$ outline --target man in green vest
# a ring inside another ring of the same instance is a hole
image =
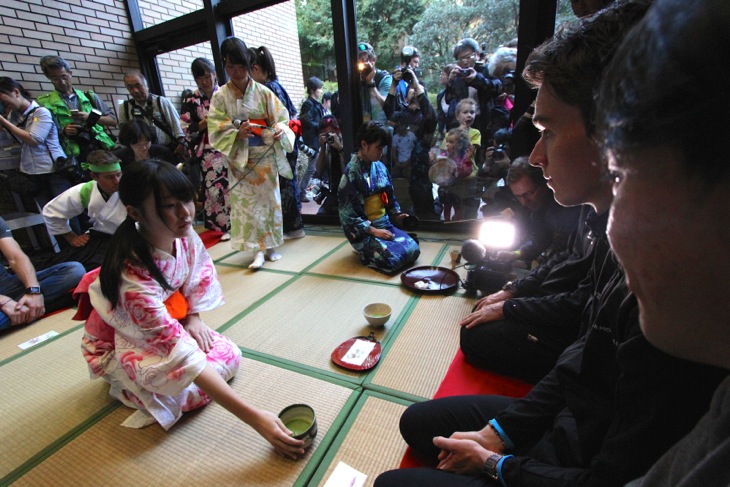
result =
[[[68,63],[62,57],[51,55],[41,57],[40,66],[45,76],[50,80],[54,87],[54,91],[39,97],[37,102],[51,111],[54,115],[59,125],[59,138],[66,155],[83,162],[90,151],[94,149],[111,149],[117,145],[106,132],[105,127],[113,128],[117,126],[117,120],[114,114],[93,91],[83,91],[73,88],[72,81],[72,72]],[[93,124],[93,120],[98,116],[98,120]]]

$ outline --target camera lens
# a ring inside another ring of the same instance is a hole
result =
[[[412,83],[413,79],[413,74],[410,70],[406,70],[403,72],[402,79],[407,83]]]

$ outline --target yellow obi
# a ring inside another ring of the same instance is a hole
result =
[[[367,217],[371,222],[383,217],[386,214],[385,205],[379,192],[370,196],[365,197],[364,204],[364,210]]]

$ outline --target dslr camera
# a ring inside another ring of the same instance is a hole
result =
[[[402,77],[403,81],[404,81],[409,84],[413,83],[413,73],[410,68],[405,68],[407,69],[403,70]]]
[[[300,142],[299,150],[303,152],[306,155],[311,158],[316,156],[318,152],[314,149],[308,146],[302,142]]]
[[[95,140],[95,136],[92,129],[98,122],[102,115],[100,110],[93,108],[89,113],[88,117],[85,122],[81,129],[76,136],[79,143],[84,145],[88,145],[92,144]]]

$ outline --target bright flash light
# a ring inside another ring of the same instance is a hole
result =
[[[479,240],[488,248],[493,249],[507,249],[513,246],[515,238],[515,226],[511,223],[503,221],[494,220],[484,222],[481,227],[479,236]]]

